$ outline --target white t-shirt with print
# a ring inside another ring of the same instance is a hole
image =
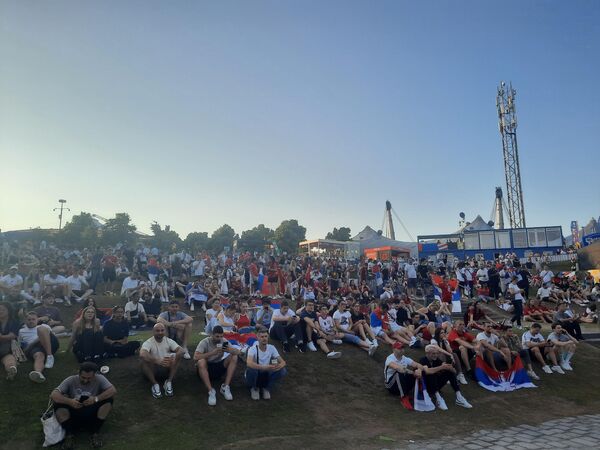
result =
[[[334,312],[333,318],[334,322],[339,320],[339,328],[345,331],[346,331],[350,330],[350,326],[351,314],[348,310],[342,313],[338,310]]]
[[[528,330],[522,336],[522,343],[523,349],[530,349],[527,345],[528,342],[539,343],[544,342],[545,340],[542,334],[538,332],[535,336],[530,332],[532,331]]]

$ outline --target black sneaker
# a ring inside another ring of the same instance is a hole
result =
[[[290,347],[289,343],[285,342],[284,344],[283,342],[283,350],[285,353],[289,353],[291,350],[290,351]]]
[[[306,353],[307,349],[306,344],[302,343],[300,344],[298,344],[297,348],[300,353]]]

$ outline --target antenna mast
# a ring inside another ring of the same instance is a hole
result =
[[[511,228],[524,228],[526,225],[520,171],[517,140],[516,132],[517,126],[517,121],[515,105],[516,90],[513,89],[510,83],[508,87],[502,81],[497,92],[497,105],[499,121],[499,128],[502,139],[508,205],[509,219]]]

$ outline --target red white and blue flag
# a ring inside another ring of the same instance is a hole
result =
[[[538,387],[532,383],[522,362],[521,358],[517,355],[510,370],[497,371],[492,368],[478,355],[476,361],[475,376],[480,386],[488,390],[495,392],[508,392],[523,388],[533,388]]]
[[[418,411],[427,412],[435,410],[435,406],[432,401],[427,391],[424,378],[422,377],[416,379],[415,383],[414,394],[414,410]]]

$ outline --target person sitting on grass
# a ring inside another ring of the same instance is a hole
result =
[[[524,320],[531,322],[538,322],[553,323],[553,315],[548,308],[540,304],[540,300],[536,298],[531,298],[526,304],[524,311]]]
[[[395,323],[388,313],[389,313],[389,305],[385,302],[381,302],[381,304],[372,311],[370,315],[370,325],[374,334],[386,343],[390,345],[397,341],[407,345],[411,344],[411,338],[407,338],[400,334],[400,330],[395,332],[391,331],[390,323],[394,322]],[[406,327],[400,327],[405,331]]]
[[[205,328],[204,330],[206,335],[212,334],[212,330],[218,323],[217,316],[222,310],[221,301],[219,297],[216,297],[210,301],[210,306],[207,310],[205,314]]]
[[[580,325],[580,316],[572,311],[569,306],[566,302],[562,302],[557,306],[557,310],[554,315],[554,322],[559,322],[567,332],[578,340],[583,340],[582,331]]]
[[[553,371],[563,375],[565,373],[558,364],[556,356],[556,348],[553,343],[547,342],[541,333],[541,325],[538,323],[533,323],[528,331],[525,332],[522,336],[522,344],[523,348],[529,351],[530,359],[538,361],[542,367],[543,371],[548,374],[552,374]],[[553,363],[552,368],[546,363],[545,358],[549,359]]]
[[[367,352],[371,356],[375,353],[378,347],[369,341],[363,340],[352,331],[352,323],[351,314],[347,309],[348,305],[346,299],[339,302],[337,311],[333,315],[334,324],[337,331],[344,334],[342,341],[356,345]]]
[[[484,322],[482,325],[484,330],[477,334],[475,341],[478,343],[478,352],[482,359],[488,363],[493,370],[498,371],[496,363],[497,361],[501,362],[503,360],[509,370],[512,365],[512,356],[510,350],[505,346],[499,347],[500,338],[494,331],[490,322]]]
[[[262,325],[266,328],[269,328],[271,323],[274,310],[271,306],[271,300],[268,296],[262,299],[262,303],[260,309],[257,310],[256,317],[256,326]]]
[[[131,296],[134,292],[137,292],[140,286],[140,279],[138,273],[132,273],[123,280],[121,290],[121,297],[125,298],[125,299],[129,300]]]
[[[180,344],[184,351],[183,358],[189,360],[191,357],[187,346],[189,337],[191,333],[193,318],[179,310],[180,308],[179,304],[177,300],[172,300],[169,304],[168,309],[160,314],[156,323],[161,323],[167,328],[167,336]]]
[[[19,333],[19,324],[14,318],[14,312],[11,304],[7,302],[0,302],[0,361],[3,365],[7,375],[6,376],[9,381],[13,380],[17,374],[17,362],[12,352],[12,341],[16,341]]]
[[[437,407],[442,410],[448,409],[444,399],[441,395],[440,390],[449,382],[456,395],[455,403],[459,406],[466,408],[472,408],[472,406],[464,397],[461,392],[456,376],[457,371],[451,363],[447,363],[440,347],[436,345],[429,344],[425,348],[425,356],[421,358],[420,363],[423,368],[426,387],[431,398],[435,399]]]
[[[393,351],[386,359],[384,366],[384,383],[390,394],[400,397],[402,405],[409,410],[414,410],[410,400],[411,394],[414,390],[415,382],[416,378],[422,377],[423,366],[410,358],[404,355],[404,344],[400,342],[396,342],[392,345]]]
[[[110,357],[117,357],[122,358],[134,355],[140,346],[140,341],[128,341],[129,331],[129,324],[124,318],[124,308],[121,306],[115,306],[112,310],[112,318],[105,323],[102,330],[104,338],[104,352]]]
[[[66,278],[66,280],[68,287],[68,294],[70,299],[72,299],[78,303],[81,303],[91,296],[94,291],[90,288],[88,283],[86,279],[82,274],[80,268],[74,268],[70,276]]]
[[[498,344],[500,349],[507,348],[510,352],[513,359],[519,354],[524,365],[527,369],[527,373],[529,377],[535,380],[539,380],[540,379],[533,369],[529,350],[523,348],[520,338],[514,332],[513,328],[509,327],[504,332]],[[512,365],[508,368],[512,367]]]
[[[104,353],[104,337],[102,333],[99,319],[96,316],[96,308],[89,306],[83,310],[82,317],[76,320],[73,324],[71,337],[67,349],[68,352],[72,349],[79,363],[87,361],[91,361],[96,363],[100,363]]]
[[[289,308],[289,302],[286,300],[281,301],[280,310],[274,310],[269,331],[271,338],[281,341],[283,345],[283,351],[289,353],[291,350],[289,340],[293,334],[297,342],[299,351],[304,353],[304,342],[302,339],[302,325],[299,318],[294,311]]]
[[[174,395],[172,383],[177,371],[184,352],[182,348],[173,340],[166,336],[166,327],[161,323],[156,323],[153,328],[153,336],[145,341],[141,346],[140,359],[142,371],[146,378],[152,383],[151,392],[153,397],[157,399],[163,396],[157,379],[165,379],[163,386],[166,396],[170,397]]]
[[[129,301],[125,305],[124,309],[125,315],[126,320],[130,325],[132,329],[144,327],[147,323],[147,318],[144,307],[139,301],[140,295],[138,291],[131,293]]]
[[[304,325],[302,329],[304,342],[307,342],[307,348],[311,351],[315,352],[318,351],[316,345],[324,352],[329,359],[337,359],[341,357],[341,352],[332,351],[328,348],[326,338],[322,334],[319,325],[317,314],[315,310],[315,304],[314,300],[306,300],[304,307],[296,312],[299,313],[301,320]]]
[[[461,356],[453,351],[451,346],[447,338],[448,332],[447,330],[448,326],[443,326],[436,329],[433,339],[432,339],[430,344],[440,346],[440,351],[446,358],[446,362],[451,363],[457,372],[457,379],[459,383],[464,385],[468,384],[462,369]]]
[[[232,346],[230,342],[223,337],[223,328],[217,325],[213,327],[211,336],[206,338],[199,342],[194,354],[194,360],[197,361],[197,370],[198,374],[208,391],[208,406],[216,406],[216,390],[212,387],[212,382],[225,376],[224,382],[220,388],[220,392],[228,402],[233,400],[230,388],[230,384],[236,369],[238,358],[240,351]]]
[[[27,313],[24,326],[19,331],[18,338],[26,357],[33,359],[33,366],[34,370],[29,373],[29,379],[37,383],[43,383],[46,379],[43,373],[44,369],[51,369],[54,365],[54,355],[59,347],[59,342],[49,326],[45,324],[37,326],[38,320],[37,312],[31,311]]]
[[[249,387],[252,400],[260,400],[260,391],[262,388],[262,398],[269,401],[271,397],[271,392],[276,382],[287,375],[286,364],[275,347],[269,343],[269,333],[266,328],[260,327],[257,331],[258,342],[249,348],[247,352],[245,378],[247,386]]]
[[[374,346],[378,346],[378,341],[376,336],[370,326],[366,316],[361,310],[361,304],[356,300],[351,307],[351,311],[352,326],[351,330],[356,334],[360,336],[363,340],[367,342],[371,342]]]
[[[46,293],[51,293],[56,296],[61,297],[64,301],[65,306],[71,306],[69,295],[69,287],[67,281],[65,277],[59,274],[57,269],[54,265],[50,270],[48,274],[44,275],[43,280],[43,288]]]
[[[38,314],[38,325],[45,324],[49,325],[52,331],[55,335],[59,335],[65,332],[65,328],[62,324],[62,321],[59,309],[54,304],[55,299],[53,293],[47,293],[42,296],[43,304],[35,308],[36,313]]]
[[[55,417],[66,432],[66,436],[62,448],[67,449],[73,449],[75,445],[74,432],[81,428],[87,428],[91,433],[91,446],[98,449],[103,445],[99,432],[112,409],[113,400],[117,390],[103,375],[97,373],[99,367],[91,362],[84,362],[80,366],[78,375],[69,376],[56,388],[52,391],[50,398],[54,404]]]
[[[548,337],[548,342],[551,342],[556,350],[557,359],[560,359],[560,365],[563,370],[572,371],[573,369],[570,364],[570,362],[575,353],[577,344],[577,340],[564,329],[560,323],[554,323],[552,326],[552,332]]]
[[[476,348],[475,337],[465,330],[465,323],[461,320],[456,320],[453,328],[448,335],[448,341],[454,353],[460,357],[463,372],[469,373],[473,378],[473,372],[471,366],[471,360],[476,356]]]
[[[333,319],[329,314],[329,308],[325,305],[321,305],[319,308],[318,320],[318,324],[319,334],[322,337],[328,342],[338,345],[342,344],[343,333],[336,331]]]

